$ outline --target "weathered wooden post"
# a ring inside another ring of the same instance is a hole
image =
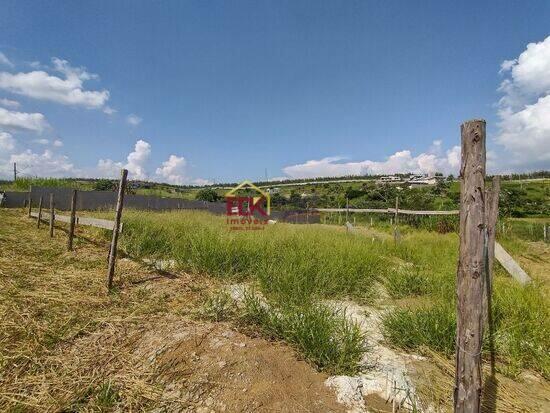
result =
[[[482,379],[481,374],[481,354],[483,327],[483,295],[486,247],[488,242],[485,221],[485,182],[486,150],[485,144],[486,134],[486,124],[484,120],[472,120],[461,124],[460,217],[460,236],[459,259],[457,274],[457,325],[456,348],[456,364],[454,398],[454,413],[479,413],[481,406]]]
[[[400,236],[398,226],[398,218],[399,202],[399,198],[400,197],[396,196],[395,206],[394,225],[394,242],[397,243],[399,242],[400,238]]]
[[[76,218],[76,206],[77,194],[77,190],[73,190],[71,201],[71,207],[70,224],[68,238],[68,242],[67,246],[69,252],[73,250],[73,241],[75,228]]]
[[[113,231],[112,239],[109,252],[108,270],[107,279],[107,286],[109,290],[112,288],[116,259],[118,238],[122,213],[126,183],[127,178],[128,170],[124,169],[121,172],[121,177],[118,190],[117,204],[116,209],[115,221]]]
[[[42,208],[43,198],[44,197],[40,196],[39,201],[38,211],[37,220],[37,228],[40,228],[40,223],[42,215]]]
[[[32,207],[32,186],[29,186],[28,199],[28,215],[29,219],[31,217]]]
[[[346,223],[350,222],[349,221],[349,200],[347,196],[346,198]]]
[[[493,267],[495,255],[495,243],[497,226],[499,197],[500,189],[500,176],[494,176],[492,184],[492,188],[486,191],[485,207],[486,211],[487,239],[488,239],[486,268],[484,281],[485,281],[483,307],[485,320],[488,319],[489,306],[487,304],[490,299],[492,289]]]
[[[54,194],[50,192],[50,210],[49,229],[49,234],[51,238],[53,238],[54,232],[54,225],[55,215],[54,208],[55,210],[54,199]]]
[[[399,202],[399,198],[400,197],[396,196],[395,207],[395,224],[397,227],[398,223],[398,218]]]

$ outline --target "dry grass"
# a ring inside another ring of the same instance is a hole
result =
[[[482,409],[482,413],[501,412],[499,413],[544,412],[550,410],[550,384],[545,380],[526,374],[513,380],[498,373],[491,375],[490,365],[485,365],[483,370],[484,382]],[[417,361],[414,366],[414,376],[417,390],[421,399],[426,401],[440,412],[452,412],[452,391],[454,384],[455,367],[453,362],[424,346],[420,351],[428,359],[424,361]]]
[[[199,282],[191,276],[181,275],[174,279],[168,279],[126,259],[119,260],[117,273],[124,281],[119,290],[109,295],[104,287],[106,246],[98,246],[77,238],[75,252],[65,252],[66,235],[59,230],[51,241],[46,230],[36,230],[31,221],[23,217],[20,211],[5,211],[0,211],[2,222],[0,226],[0,410],[24,411],[89,410],[102,410],[115,406],[124,410],[141,410],[159,398],[159,389],[147,377],[153,373],[132,351],[133,344],[140,334],[139,328],[168,313],[182,315],[192,313],[209,282],[205,277]]]

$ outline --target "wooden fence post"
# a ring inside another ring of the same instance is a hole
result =
[[[400,236],[398,226],[398,218],[399,202],[399,198],[400,197],[396,196],[395,207],[394,226],[394,242],[397,243],[400,241]]]
[[[472,120],[461,124],[461,162],[460,179],[461,183],[460,202],[460,236],[459,259],[457,274],[457,315],[456,360],[454,399],[454,413],[479,413],[481,408],[482,379],[481,374],[481,354],[483,327],[483,291],[487,240],[485,208],[485,183],[486,149],[485,145],[486,135],[486,124],[484,120]]]
[[[50,205],[50,210],[49,229],[49,234],[52,239],[54,235],[54,225],[55,215],[54,208],[55,210],[54,201],[54,194],[50,192],[50,201],[49,199]]]
[[[400,197],[396,196],[395,207],[395,224],[397,227],[398,223],[398,218],[399,202],[399,198]]]
[[[485,276],[485,284],[483,306],[485,322],[488,318],[489,305],[487,304],[490,299],[492,289],[493,267],[495,255],[495,244],[497,224],[498,214],[498,209],[500,186],[500,176],[494,176],[492,184],[492,188],[486,191],[485,209],[488,240],[487,249],[487,256]]]
[[[32,186],[29,186],[28,201],[28,215],[29,219],[31,217],[32,207]]]
[[[76,206],[77,194],[77,190],[73,190],[71,201],[71,207],[70,224],[68,238],[68,242],[67,247],[68,251],[72,251],[73,249],[73,240],[75,228],[76,218]]]
[[[43,198],[44,197],[40,196],[39,201],[38,211],[37,220],[37,228],[40,228],[40,223],[42,215],[42,210]]]
[[[116,211],[115,220],[110,248],[109,253],[108,270],[107,279],[107,286],[109,290],[112,288],[116,259],[118,238],[122,213],[126,183],[127,179],[128,170],[124,169],[121,172],[121,177],[119,185],[118,192]]]

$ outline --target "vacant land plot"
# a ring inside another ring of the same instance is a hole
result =
[[[107,407],[128,406],[138,409],[164,405],[197,408],[197,404],[219,396],[229,411],[240,410],[232,402],[274,410],[299,411],[298,403],[307,411],[338,411],[334,394],[322,384],[327,374],[357,376],[376,364],[382,345],[397,352],[414,354],[417,360],[410,372],[419,396],[430,406],[448,410],[452,399],[452,355],[454,351],[457,236],[404,228],[398,245],[386,231],[365,228],[348,233],[342,228],[321,225],[301,226],[278,224],[257,232],[229,232],[224,218],[198,212],[150,213],[126,210],[121,246],[127,257],[119,261],[117,291],[107,296],[104,285],[107,232],[88,229],[79,234],[76,253],[64,253],[64,233],[59,231],[51,244],[44,229],[39,231],[18,211],[0,211],[5,224],[1,228],[2,312],[7,315],[0,326],[2,353],[1,403],[11,406],[79,409],[107,402]],[[536,281],[532,286],[520,287],[497,266],[493,301],[497,377],[502,386],[484,406],[497,401],[497,411],[543,411],[549,407],[550,323],[548,300],[550,249],[547,243],[526,241],[510,236],[499,239]],[[236,361],[228,355],[238,348],[242,357],[255,357],[254,345],[263,353],[276,352],[282,364],[280,376],[273,365],[269,371],[235,370],[240,364],[264,365],[266,361]],[[251,388],[269,374],[275,376],[268,388],[289,395],[281,400],[270,393],[246,397],[229,390],[236,383],[224,385],[234,373],[251,385],[242,394],[254,394]],[[350,303],[376,315],[364,320],[380,320],[381,342],[372,348],[372,329],[363,329],[343,306],[334,303]],[[138,257],[171,263],[177,275],[169,277],[136,264]],[[222,340],[221,350],[207,367],[201,352]],[[284,340],[319,373],[296,359],[292,349],[257,338]],[[247,286],[237,306],[230,294],[235,284]],[[286,388],[277,388],[283,376],[293,384],[294,394]],[[177,377],[187,377],[183,388],[173,387]],[[489,360],[489,347],[485,348],[484,359]],[[366,401],[381,408],[378,400]],[[197,370],[210,376],[206,380]]]

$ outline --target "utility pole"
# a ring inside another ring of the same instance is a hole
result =
[[[14,162],[13,165],[14,181],[18,180],[17,179],[17,169],[16,162]]]

